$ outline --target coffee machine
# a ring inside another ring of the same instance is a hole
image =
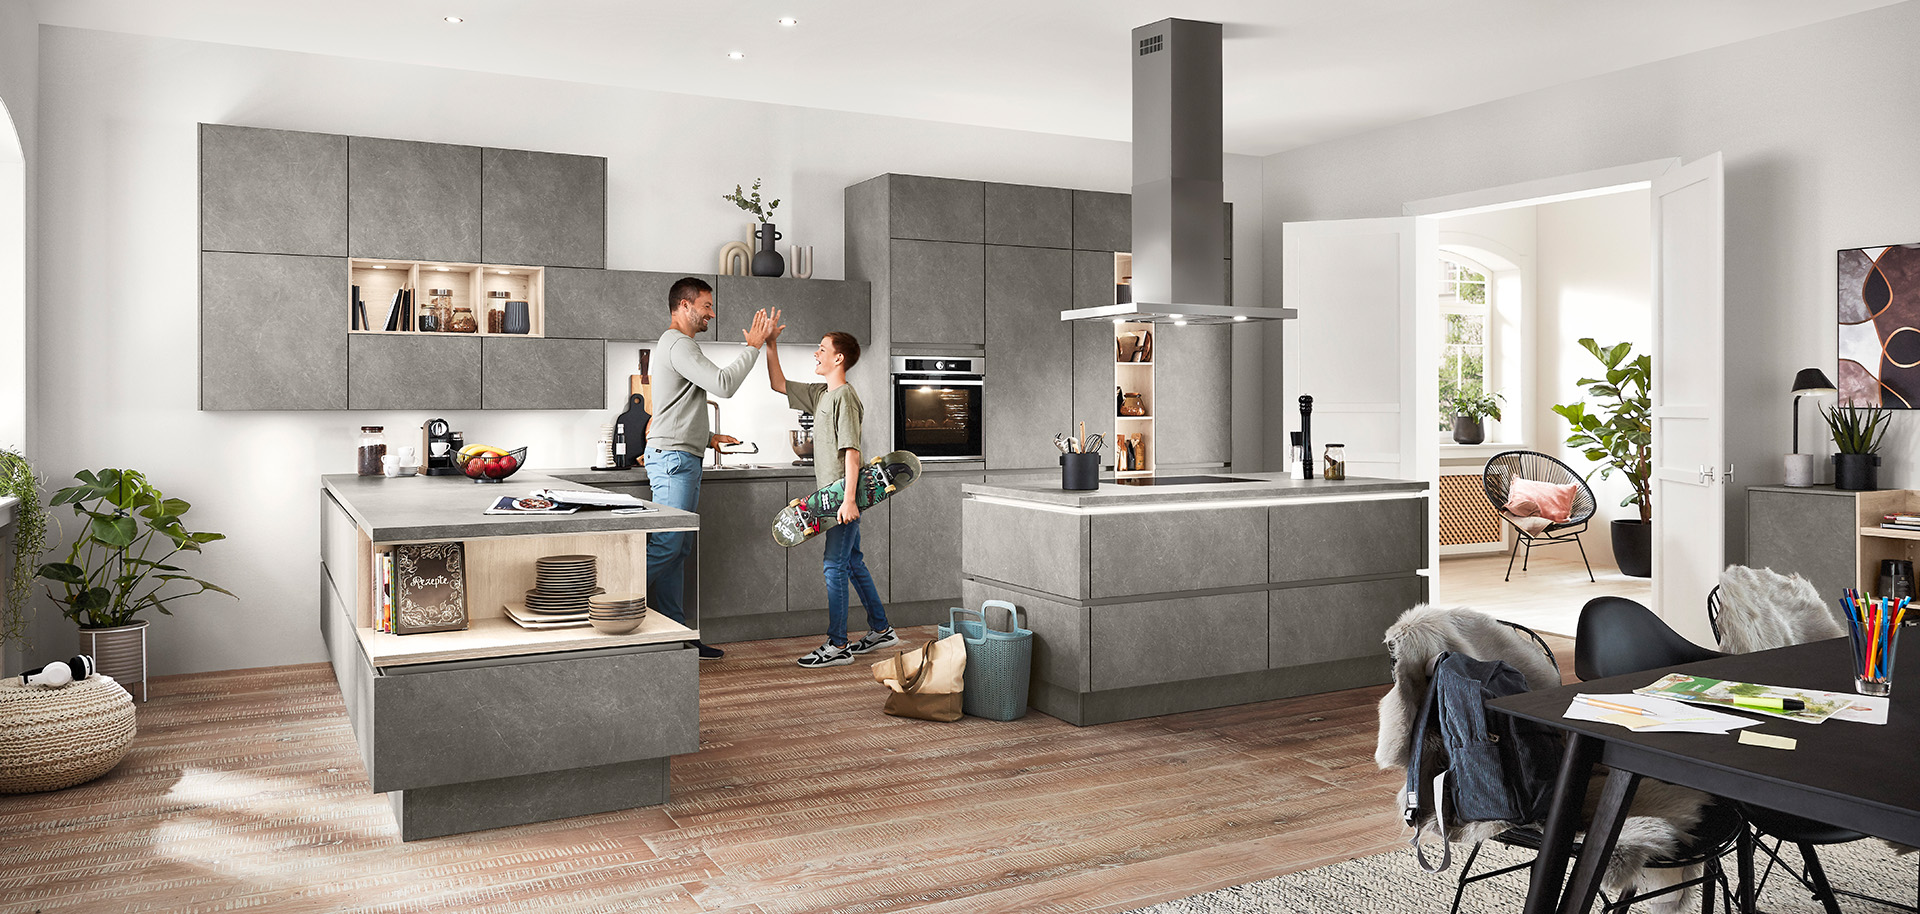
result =
[[[452,431],[445,419],[433,418],[422,425],[423,440],[422,451],[426,459],[420,473],[429,476],[459,475],[463,472],[458,463],[458,451],[464,446],[461,433]]]

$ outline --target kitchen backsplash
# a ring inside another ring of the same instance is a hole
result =
[[[759,446],[760,453],[753,456],[728,456],[727,463],[791,463],[795,458],[789,445],[788,430],[798,428],[797,412],[788,407],[785,396],[774,392],[768,387],[766,361],[762,356],[740,389],[729,399],[713,398],[720,404],[720,431]],[[608,343],[606,358],[610,407],[624,403],[629,387],[629,376],[638,373],[638,351],[654,347],[630,343]],[[780,354],[787,376],[806,381],[820,381],[812,372],[815,340],[805,344],[781,343]],[[701,342],[707,358],[723,368],[746,347],[742,343]],[[597,413],[589,440],[582,442],[576,466],[588,464],[599,426],[612,421],[623,407]],[[869,410],[885,390],[856,389]]]

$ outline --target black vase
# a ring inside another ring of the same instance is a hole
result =
[[[1832,455],[1835,466],[1835,488],[1839,490],[1864,491],[1877,489],[1877,471],[1880,461],[1879,454],[1847,454],[1843,453]]]
[[[1622,519],[1611,521],[1611,538],[1616,563],[1622,573],[1628,576],[1647,578],[1652,576],[1651,560],[1652,548],[1651,534],[1653,525],[1649,522]]]
[[[1470,417],[1455,415],[1452,421],[1452,439],[1456,444],[1467,445],[1476,445],[1482,443],[1485,439],[1484,421]]]
[[[777,250],[777,242],[783,237],[772,223],[760,223],[753,234],[759,242],[759,249],[753,256],[751,262],[751,271],[754,276],[779,277],[785,273],[786,266],[784,258]]]

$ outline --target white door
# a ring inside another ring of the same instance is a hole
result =
[[[1350,475],[1425,480],[1437,480],[1438,356],[1435,347],[1419,345],[1434,333],[1438,318],[1434,308],[1419,305],[1435,301],[1438,248],[1437,221],[1429,216],[1286,223],[1283,227],[1283,306],[1298,310],[1298,318],[1283,324],[1283,398],[1278,408],[1289,431],[1299,430],[1298,397],[1312,395],[1312,459],[1330,443],[1344,443]],[[1437,526],[1437,499],[1430,498],[1429,535]]]
[[[1652,393],[1653,608],[1673,629],[1701,644],[1713,644],[1704,602],[1724,565],[1727,486],[1724,432],[1724,196],[1722,156],[1716,153],[1655,177],[1652,188],[1653,291]]]

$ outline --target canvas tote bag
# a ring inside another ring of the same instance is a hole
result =
[[[963,693],[966,652],[964,635],[957,633],[942,639],[929,641],[914,650],[906,651],[873,665],[872,676],[890,690],[883,710],[890,715],[944,722],[957,720],[963,714]]]

